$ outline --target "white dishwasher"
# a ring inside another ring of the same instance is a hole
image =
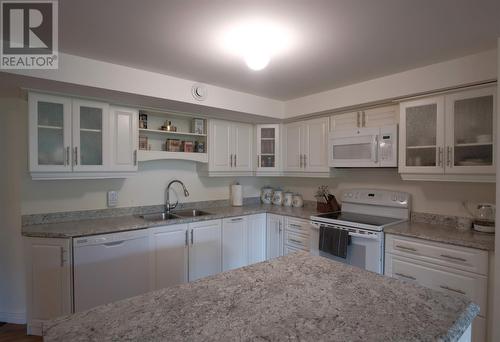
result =
[[[75,313],[100,305],[141,294],[150,291],[150,275],[149,242],[147,230],[134,231],[84,237],[73,239],[73,256],[74,304]]]

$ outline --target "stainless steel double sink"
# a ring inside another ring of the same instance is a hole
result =
[[[211,213],[204,211],[196,209],[188,209],[175,211],[169,213],[165,212],[155,213],[142,215],[138,216],[148,221],[163,221],[177,219],[197,217],[202,216],[211,215]]]

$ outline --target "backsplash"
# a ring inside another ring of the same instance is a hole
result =
[[[412,222],[432,224],[439,225],[454,227],[458,227],[458,220],[463,217],[457,216],[452,216],[437,214],[417,212],[411,212],[411,220]]]

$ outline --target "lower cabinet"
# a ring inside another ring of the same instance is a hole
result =
[[[310,249],[309,235],[311,228],[310,221],[291,217],[285,217],[284,242],[284,255],[295,252],[300,250],[307,251]]]
[[[266,258],[269,259],[275,258],[283,255],[284,251],[283,244],[284,239],[283,236],[284,217],[279,215],[271,214],[267,214],[267,245]]]
[[[248,216],[248,228],[247,232],[248,240],[248,264],[250,265],[256,263],[261,262],[266,260],[266,214],[257,214]]]
[[[150,232],[151,259],[152,269],[152,283],[155,289],[159,289],[176,285],[188,282],[188,225],[174,225],[164,227],[152,228]]]
[[[248,216],[242,216],[240,217],[236,217],[223,219],[222,224],[222,270],[225,271],[241,267],[248,265]]]
[[[459,295],[464,295],[480,306],[480,312],[472,324],[472,342],[486,342],[486,317],[488,309],[487,305],[488,281],[487,269],[488,261],[487,252],[470,248],[460,247],[417,239],[386,234],[385,275],[416,283],[436,290]]]
[[[222,243],[222,227],[221,220],[212,220],[193,223],[188,225],[189,233],[189,281],[192,281],[221,272]]]
[[[72,257],[71,253],[71,239],[39,238],[24,238],[26,256],[27,312],[28,334],[38,335],[42,335],[42,322],[64,315],[71,314],[72,310],[72,292],[71,261]]]

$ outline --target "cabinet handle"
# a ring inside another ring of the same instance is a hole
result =
[[[415,252],[417,252],[417,250],[413,248],[400,245],[396,245],[395,248],[397,248],[410,251]]]
[[[453,292],[458,293],[462,295],[466,295],[467,294],[463,291],[458,289],[451,288],[445,285],[440,285],[440,288]]]
[[[289,226],[298,228],[302,228],[303,227],[297,224],[289,223]]]
[[[63,267],[64,265],[64,248],[62,247],[60,247],[60,267]]]
[[[195,230],[191,229],[191,245],[195,244],[194,243],[194,231]]]
[[[234,158],[234,167],[238,166],[237,165],[237,156],[235,153]]]
[[[362,127],[366,127],[366,116],[364,110],[362,113]]]
[[[360,123],[360,112],[357,112],[357,127],[359,128],[361,126]]]
[[[302,241],[297,240],[289,238],[288,240],[291,242],[293,242],[297,244],[301,244],[302,245],[303,244]]]
[[[416,278],[412,276],[407,275],[400,273],[395,273],[395,275],[401,277],[412,280],[416,280]]]
[[[443,166],[443,153],[444,155],[443,149],[444,148],[440,147],[438,149],[438,166]]]
[[[231,219],[232,222],[236,222],[241,221],[244,219],[240,217],[241,218],[235,218]]]
[[[189,238],[188,234],[189,236],[189,232],[187,229],[185,232],[185,245],[188,246],[189,244]]]
[[[449,146],[447,146],[447,166],[449,167],[453,166],[451,164],[451,147]]]
[[[257,166],[260,167],[260,157],[261,156],[257,155]]]
[[[134,162],[134,166],[138,165],[137,164],[137,150],[134,150],[133,157]]]
[[[68,145],[66,148],[66,165],[70,165],[70,148]]]
[[[467,260],[459,257],[456,257],[444,254],[442,254],[439,256],[446,258],[456,261],[467,262]]]
[[[78,165],[78,147],[74,147],[74,160],[75,158],[74,163],[76,165]]]
[[[280,224],[278,224],[279,228],[279,234],[281,234],[282,230],[282,225],[281,221],[277,222]]]
[[[306,157],[307,157],[304,153],[304,168],[308,167],[307,166],[307,161]]]

